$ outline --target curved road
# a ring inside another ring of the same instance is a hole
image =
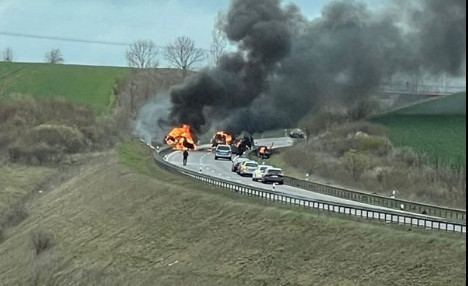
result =
[[[192,151],[189,156],[187,166],[183,167],[182,160],[182,151],[177,151],[173,152],[166,156],[166,161],[174,165],[197,172],[203,172],[204,174],[230,181],[268,190],[273,190],[277,192],[300,198],[304,198],[312,200],[317,200],[335,203],[340,203],[358,207],[364,207],[379,210],[389,210],[394,212],[398,212],[397,210],[348,200],[326,195],[316,193],[306,190],[286,185],[276,186],[264,184],[260,182],[255,182],[249,177],[242,177],[231,171],[232,162],[228,160],[214,160],[214,153],[202,150],[211,146],[209,145],[199,146],[200,151]],[[270,139],[255,139],[257,147],[259,145],[271,146],[273,143],[273,148],[279,148],[293,146],[294,140],[290,138],[272,138]],[[413,215],[417,214],[401,211],[399,212]]]

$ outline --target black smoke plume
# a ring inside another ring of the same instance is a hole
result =
[[[218,67],[204,70],[191,78],[182,86],[171,89],[172,107],[168,122],[173,125],[188,124],[198,133],[203,133],[213,127],[219,127],[233,133],[262,131],[275,128],[292,127],[305,115],[330,103],[346,105],[366,97],[381,84],[383,80],[397,74],[407,74],[422,72],[437,75],[445,73],[455,76],[463,75],[466,58],[466,0],[418,0],[412,1],[394,0],[384,10],[374,11],[362,3],[354,1],[335,1],[324,7],[321,16],[311,21],[306,20],[295,5],[286,5],[280,0],[233,0],[222,28],[229,40],[237,44],[238,52],[224,55]]]

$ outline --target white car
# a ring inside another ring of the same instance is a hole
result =
[[[231,160],[232,156],[232,151],[230,146],[228,145],[219,145],[216,147],[215,156],[215,160],[217,160],[220,158]]]
[[[240,157],[238,156],[234,158],[232,162],[232,166],[231,171],[234,172],[238,172],[238,170],[240,166],[240,164],[246,161],[249,161],[249,159],[244,157]]]
[[[242,176],[252,176],[252,175],[257,168],[258,170],[259,165],[257,162],[248,160],[244,162],[240,165],[238,170],[238,174]]]
[[[268,168],[272,168],[272,166],[266,165],[260,165],[258,169],[253,172],[252,176],[252,180],[254,181],[258,181],[262,180],[263,175]]]

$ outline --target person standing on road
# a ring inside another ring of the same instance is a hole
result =
[[[188,150],[184,150],[183,155],[183,165],[186,166],[189,154]]]

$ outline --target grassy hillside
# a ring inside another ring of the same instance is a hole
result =
[[[319,215],[239,196],[169,174],[154,166],[150,152],[131,142],[122,146],[118,156],[110,155],[90,164],[79,176],[49,193],[42,194],[29,208],[30,216],[23,223],[8,231],[6,240],[0,244],[0,285],[237,285],[465,285],[466,243],[464,237],[446,234],[414,231],[409,232],[404,228],[370,224]],[[37,241],[48,242],[41,249]]]
[[[130,69],[125,68],[65,65],[38,64],[20,63],[8,63],[0,62],[0,97],[15,95],[19,94],[38,97],[62,97],[76,103],[90,105],[98,114],[106,109],[114,100],[113,89],[118,79],[122,78],[130,73]]]
[[[461,163],[466,166],[466,93],[461,93],[401,109],[396,111],[374,119],[371,121],[385,125],[388,129],[391,141],[398,146],[408,146],[418,151],[428,153],[434,162],[437,160],[445,165],[456,164]]]

